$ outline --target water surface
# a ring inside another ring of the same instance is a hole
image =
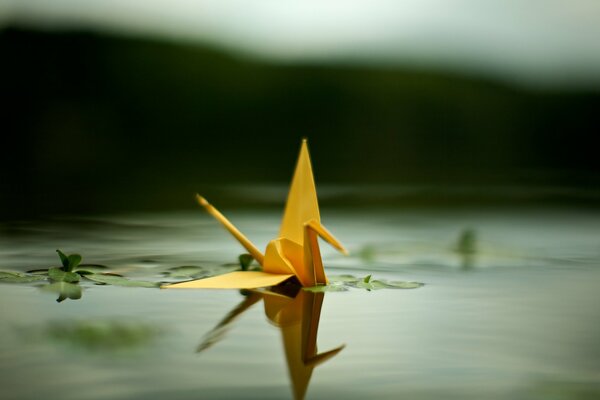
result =
[[[322,210],[323,223],[350,249],[351,257],[344,257],[322,244],[323,257],[328,275],[350,274],[381,279],[424,282],[419,289],[366,291],[361,289],[324,293],[318,321],[318,353],[345,347],[313,368],[306,386],[306,398],[351,398],[478,399],[597,398],[600,394],[600,289],[600,212],[563,207],[554,209],[372,209]],[[285,306],[262,297],[230,321],[226,319],[249,298],[237,290],[165,290],[83,284],[82,299],[56,302],[56,294],[43,292],[37,285],[1,284],[0,383],[5,399],[103,399],[292,398],[295,391],[286,341],[310,324],[300,306]],[[213,219],[200,212],[104,215],[96,217],[63,217],[1,226],[0,269],[21,271],[58,265],[55,249],[82,254],[85,262],[103,264],[128,277],[156,281],[175,281],[164,274],[169,268],[186,265],[203,266],[225,271],[233,268],[241,248]],[[261,248],[277,233],[281,209],[227,211],[227,215]],[[274,302],[297,330],[288,334],[273,316]]]

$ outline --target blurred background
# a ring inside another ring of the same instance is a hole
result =
[[[251,205],[283,203],[302,136],[308,138],[317,182],[323,202],[343,206],[369,203],[401,205],[462,204],[581,204],[594,207],[600,204],[598,155],[593,138],[600,130],[600,3],[592,0],[532,1],[283,1],[93,0],[0,0],[1,108],[0,219],[8,220],[58,214],[184,209],[194,207],[192,194],[198,191],[222,204]]]

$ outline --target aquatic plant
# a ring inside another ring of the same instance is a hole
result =
[[[132,287],[138,287],[155,288],[159,286],[160,282],[151,282],[147,281],[131,280],[114,273],[102,272],[108,268],[97,264],[81,264],[82,260],[82,256],[78,254],[73,254],[67,255],[58,249],[56,251],[61,261],[62,267],[50,267],[46,269],[39,269],[28,271],[27,273],[10,271],[0,271],[0,282],[9,283],[35,283],[49,281],[48,284],[41,286],[42,291],[58,293],[57,303],[68,299],[76,300],[82,298],[82,288],[79,284],[82,278],[100,285],[110,285]]]
[[[27,272],[9,271],[0,271],[0,283],[32,284],[47,283],[40,286],[41,291],[59,294],[56,301],[61,302],[67,299],[76,300],[82,297],[84,284],[88,282],[97,285],[107,285],[127,287],[158,288],[162,282],[131,279],[110,271],[109,267],[98,264],[82,264],[83,258],[80,254],[66,254],[60,250],[56,250],[62,266],[31,270]],[[361,279],[350,275],[330,276],[328,284],[302,288],[310,292],[333,292],[346,291],[352,288],[363,289],[369,291],[383,289],[415,289],[425,284],[417,282],[374,280],[370,274]],[[240,270],[244,271],[253,270],[260,270],[260,265],[253,265],[254,258],[249,254],[240,254],[237,259],[238,263],[231,263],[223,265],[202,266],[188,265],[166,268],[159,272],[165,277],[179,280],[184,279],[196,279],[218,275],[226,271]],[[288,285],[298,285],[292,282]]]
[[[396,281],[376,280],[372,279],[372,275],[368,275],[363,278],[358,278],[351,275],[329,276],[329,284],[310,287],[303,289],[312,292],[331,292],[346,291],[352,288],[364,289],[368,291],[383,289],[414,289],[424,286],[424,283],[408,281]]]

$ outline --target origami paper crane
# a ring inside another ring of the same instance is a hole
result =
[[[288,196],[279,236],[268,244],[264,255],[224,216],[201,196],[197,195],[198,202],[226,228],[242,245],[262,267],[263,271],[239,271],[208,278],[166,285],[165,288],[244,288],[249,289],[277,285],[295,276],[302,286],[308,287],[328,283],[321,257],[318,241],[319,236],[346,255],[346,250],[338,240],[321,224],[317,196],[306,139],[303,139],[298,160]]]
[[[324,293],[314,293],[301,290],[294,294],[261,290],[251,290],[243,302],[237,306],[214,328],[207,334],[197,350],[199,352],[205,351],[223,338],[227,330],[238,317],[253,305],[263,299],[265,313],[270,322],[281,330],[287,364],[295,399],[304,399],[314,368],[339,353],[346,345],[342,345],[319,354],[317,348],[317,336]]]

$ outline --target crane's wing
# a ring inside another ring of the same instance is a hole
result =
[[[160,287],[169,289],[174,288],[178,289],[193,288],[220,289],[250,289],[275,286],[294,276],[294,274],[274,274],[257,271],[237,271],[208,278],[194,280],[178,283],[164,285]]]

